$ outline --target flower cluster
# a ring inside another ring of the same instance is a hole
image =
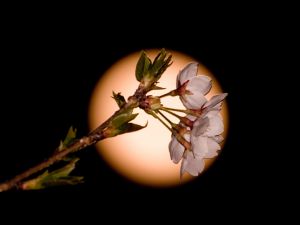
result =
[[[220,144],[223,140],[222,134],[224,130],[223,120],[220,114],[222,103],[228,93],[217,94],[208,100],[206,96],[210,91],[212,87],[212,81],[210,77],[203,75],[197,75],[198,69],[198,63],[194,62],[189,63],[177,76],[177,80],[176,89],[160,96],[145,95],[152,90],[164,89],[156,86],[161,75],[166,69],[166,68],[172,64],[170,55],[163,49],[152,62],[143,51],[137,64],[136,71],[137,80],[140,81],[140,85],[135,95],[139,103],[139,107],[157,119],[170,130],[172,134],[169,146],[169,150],[172,161],[177,164],[181,161],[180,177],[186,172],[192,175],[196,176],[203,171],[205,164],[204,159],[216,157],[220,148]],[[165,107],[161,104],[160,99],[169,96],[178,96],[186,109],[177,109]],[[179,123],[175,124],[164,114],[165,112],[179,119]],[[184,118],[175,112],[185,113]]]
[[[174,129],[169,147],[170,155],[173,162],[178,163],[182,160],[180,173],[181,177],[185,171],[194,176],[196,176],[203,171],[205,165],[204,160],[206,158],[212,158],[217,156],[217,151],[221,149],[219,143],[223,141],[223,137],[221,135],[224,130],[223,120],[220,114],[221,106],[222,102],[227,95],[227,93],[225,93],[213,96],[210,100],[207,100],[205,96],[210,90],[212,86],[211,79],[207,76],[201,75],[197,75],[198,64],[193,62],[187,65],[177,76],[177,91],[183,104],[192,113],[186,116]],[[189,144],[185,146],[184,142]],[[182,138],[185,138],[183,143]]]

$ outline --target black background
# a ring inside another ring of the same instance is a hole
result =
[[[71,124],[77,128],[79,137],[88,133],[87,120],[87,110],[92,91],[101,74],[116,61],[132,52],[152,48],[164,48],[178,51],[192,56],[201,62],[212,71],[223,86],[223,90],[229,93],[228,102],[230,119],[229,134],[224,149],[215,163],[201,178],[180,187],[161,189],[145,187],[128,181],[118,175],[102,160],[92,146],[79,154],[81,159],[75,174],[85,176],[85,183],[77,186],[52,188],[45,190],[25,193],[11,192],[7,195],[26,195],[35,196],[41,194],[52,196],[84,197],[89,200],[98,199],[106,203],[113,201],[126,205],[133,201],[138,203],[152,201],[161,206],[165,204],[167,209],[171,204],[168,200],[173,200],[179,204],[186,203],[190,200],[199,202],[199,207],[210,202],[221,207],[226,206],[229,202],[238,208],[252,202],[262,205],[271,198],[266,185],[271,177],[268,170],[264,166],[264,157],[271,149],[265,148],[264,143],[258,145],[260,137],[264,135],[261,129],[257,129],[258,120],[256,108],[260,106],[260,98],[268,93],[260,84],[268,79],[266,55],[269,49],[267,31],[272,25],[266,20],[258,20],[259,12],[255,17],[247,11],[237,11],[219,14],[213,11],[210,16],[200,15],[195,8],[191,13],[166,15],[161,11],[156,11],[149,19],[140,13],[115,11],[107,16],[101,14],[106,10],[102,9],[95,17],[84,17],[79,13],[69,16],[45,14],[41,11],[36,15],[29,14],[19,18],[6,18],[2,43],[3,69],[1,79],[1,115],[0,180],[3,181],[46,158],[60,142]],[[256,155],[259,150],[260,158]]]

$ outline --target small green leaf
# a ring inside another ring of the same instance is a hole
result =
[[[120,107],[118,108],[122,108],[126,103],[126,101],[125,98],[121,95],[120,91],[117,95],[114,91],[113,94],[112,98],[114,98],[114,99],[118,105]]]
[[[75,140],[76,136],[77,129],[75,129],[71,126],[69,129],[67,134],[64,140],[65,141],[61,141],[59,147],[58,146],[58,151],[61,151],[62,150],[70,144]]]
[[[148,72],[149,66],[150,68],[152,64],[150,59],[149,59],[144,51],[142,51],[139,59],[137,63],[135,72],[136,78],[139,81],[143,80],[142,79]]]
[[[126,113],[122,113],[124,114],[121,114],[117,116],[112,120],[111,125],[113,127],[119,127],[126,123],[127,123],[132,120],[136,118],[138,114]]]
[[[68,176],[75,168],[76,164],[79,160],[79,158],[76,158],[74,159],[69,163],[63,167],[59,169],[55,170],[48,174],[50,175],[52,179],[55,178],[53,179],[57,179],[59,178]]]
[[[74,159],[69,163],[63,167],[59,169],[55,170],[51,172],[45,171],[44,173],[37,177],[33,179],[27,181],[22,184],[21,188],[24,190],[32,190],[41,189],[53,186],[64,185],[73,185],[84,182],[83,181],[83,177],[77,176],[69,176],[70,173],[75,169],[76,163],[79,159],[80,158],[75,158],[77,159]]]
[[[148,122],[143,126],[136,124],[132,123],[128,123],[126,127],[126,133],[133,132],[140,130],[147,127],[148,123]]]
[[[152,88],[152,90],[163,90],[167,88],[158,87],[160,86],[153,85]]]
[[[132,132],[140,130],[146,127],[148,123],[147,122],[145,126],[143,126],[136,124],[130,123],[126,123],[121,126],[112,130],[111,129],[110,137],[113,137],[118,135]]]

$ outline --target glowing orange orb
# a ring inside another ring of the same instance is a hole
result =
[[[170,132],[157,120],[139,109],[134,110],[140,114],[133,122],[144,126],[148,120],[148,127],[137,132],[130,133],[107,139],[97,143],[96,147],[101,155],[108,163],[114,169],[120,174],[131,180],[144,185],[160,187],[167,186],[172,186],[184,183],[192,178],[189,174],[185,174],[181,182],[179,176],[180,164],[174,164],[170,158],[168,147],[171,137]],[[119,108],[112,98],[112,91],[119,92],[126,98],[132,96],[139,84],[135,77],[135,66],[141,53],[136,52],[118,61],[101,76],[101,78],[95,88],[91,99],[89,111],[89,123],[90,129],[94,129],[98,126],[114,113]],[[166,88],[165,90],[155,91],[150,92],[151,95],[161,95],[175,88],[176,84],[176,77],[179,71],[188,63],[196,60],[179,52],[169,51],[173,56],[173,64],[168,68],[159,81],[159,86]],[[213,86],[207,98],[219,93],[223,92],[219,84],[210,71],[199,63],[198,74],[209,75],[213,80]],[[168,97],[162,99],[163,106],[182,109],[184,108],[178,97]],[[226,103],[224,103],[221,113],[223,117],[225,130],[223,134],[225,139],[227,135],[228,121],[228,113]],[[159,50],[148,50],[147,53],[149,57],[153,59],[157,54]],[[206,170],[213,161],[213,159],[206,161]],[[177,120],[169,116],[175,123]]]

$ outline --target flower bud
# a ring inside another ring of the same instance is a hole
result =
[[[153,63],[143,50],[136,66],[135,75],[136,73],[136,79],[140,82],[140,86],[147,92],[151,90],[156,89],[155,85],[160,78],[161,76],[168,67],[172,64],[171,60],[172,56],[165,51],[165,49],[162,49],[153,61]]]
[[[152,110],[157,110],[161,108],[162,106],[161,101],[160,103],[160,98],[158,97],[149,96],[148,99],[149,105]]]
[[[140,108],[144,109],[145,110],[149,110],[154,111],[159,109],[163,106],[162,105],[160,101],[160,98],[159,97],[155,97],[150,95],[149,96],[145,96],[147,97],[141,101],[140,104]]]

